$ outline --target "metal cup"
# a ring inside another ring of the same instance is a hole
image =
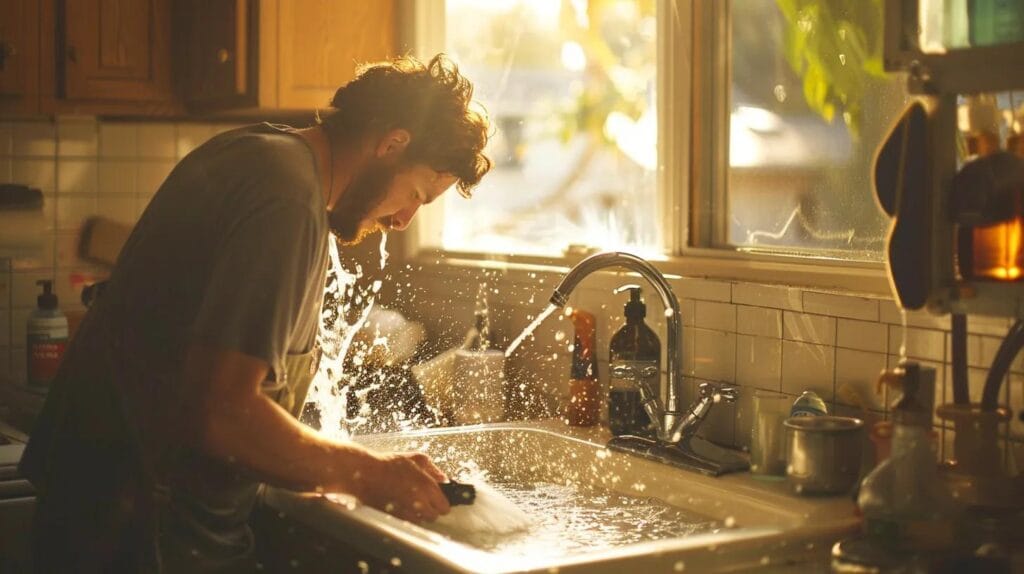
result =
[[[815,417],[795,417],[787,419],[784,424],[787,430],[787,450],[788,454],[787,475],[790,484],[798,494],[837,494],[849,492],[859,479],[862,454],[863,421],[852,417],[819,416]]]

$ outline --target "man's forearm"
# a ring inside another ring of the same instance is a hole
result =
[[[367,466],[375,462],[374,457],[364,448],[353,443],[342,443],[328,439],[298,421],[276,403],[261,393],[257,392],[217,405],[206,415],[201,446],[208,454],[240,465],[252,471],[268,483],[298,490],[318,490],[358,494],[360,480]]]

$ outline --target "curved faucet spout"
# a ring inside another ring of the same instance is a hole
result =
[[[550,298],[550,303],[558,307],[563,307],[567,304],[569,295],[585,277],[596,271],[610,267],[622,267],[640,274],[652,285],[660,297],[666,311],[667,325],[667,338],[666,343],[667,355],[668,391],[665,411],[661,420],[654,421],[658,424],[659,438],[669,441],[674,435],[678,435],[687,413],[682,404],[683,396],[682,323],[678,300],[664,276],[649,262],[633,254],[622,252],[606,252],[590,256],[577,264],[565,275]]]

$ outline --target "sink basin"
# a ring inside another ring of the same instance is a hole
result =
[[[426,451],[445,472],[456,476],[467,464],[486,473],[488,483],[511,496],[530,515],[540,519],[536,529],[508,535],[508,540],[487,540],[445,535],[426,526],[403,521],[344,497],[296,493],[268,488],[266,502],[291,518],[411,572],[613,572],[734,571],[771,565],[826,561],[831,543],[859,528],[850,497],[804,498],[791,494],[784,482],[762,482],[747,473],[711,478],[605,448],[608,432],[594,429],[572,429],[555,420],[530,423],[494,424],[358,437],[359,442],[383,451]]]

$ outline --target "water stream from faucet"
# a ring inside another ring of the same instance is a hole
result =
[[[532,335],[538,326],[553,313],[559,308],[553,304],[549,304],[512,342],[505,351],[505,358],[510,357],[526,338]]]

